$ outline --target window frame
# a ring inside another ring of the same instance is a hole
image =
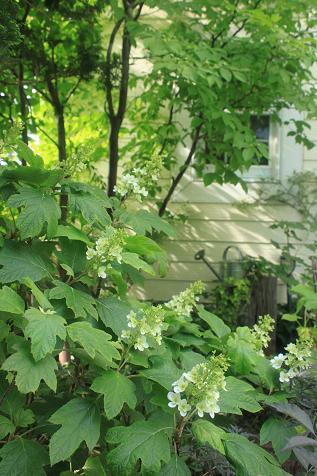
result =
[[[268,112],[260,115],[263,116],[269,116],[269,128],[268,151],[268,164],[262,165],[252,165],[247,171],[243,172],[237,173],[243,180],[251,182],[266,179],[278,179],[278,166],[280,159],[280,127],[277,121],[273,121],[271,114]]]

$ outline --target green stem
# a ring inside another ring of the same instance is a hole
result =
[[[44,424],[38,425],[34,427],[29,429],[26,431],[18,435],[15,436],[19,437],[23,437],[28,434],[40,428],[45,427],[48,425],[52,425],[53,427],[53,424],[48,423]]]
[[[174,436],[173,441],[174,439],[174,445],[176,452],[178,456],[181,444],[181,440],[184,429],[186,425],[195,413],[196,409],[193,409],[189,414],[184,417],[181,417],[177,424],[174,432]]]

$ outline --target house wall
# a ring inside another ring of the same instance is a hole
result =
[[[170,266],[167,276],[163,278],[155,277],[146,278],[144,287],[134,289],[139,298],[161,301],[170,299],[172,295],[186,288],[192,282],[201,278],[206,284],[207,290],[215,286],[215,279],[204,263],[196,261],[193,256],[201,249],[205,249],[207,258],[213,262],[219,262],[226,247],[230,245],[237,245],[243,253],[255,257],[261,256],[275,263],[279,262],[280,252],[272,245],[271,240],[282,243],[286,240],[282,233],[269,227],[277,220],[297,221],[300,217],[292,207],[276,203],[251,205],[257,198],[259,189],[263,187],[263,181],[252,178],[252,174],[248,173],[248,194],[239,186],[228,184],[220,185],[214,184],[206,188],[192,171],[185,175],[175,193],[169,207],[172,212],[185,214],[188,218],[187,223],[177,225],[178,237],[171,239],[165,239],[161,244],[168,254]],[[317,171],[317,149],[305,150],[302,145],[296,144],[293,138],[287,136],[289,126],[280,126],[274,141],[274,158],[271,179],[265,179],[265,187],[272,193],[276,187],[277,182],[284,181],[295,171]],[[134,59],[131,69],[139,74],[146,74],[151,69],[151,65],[147,60],[141,59],[143,50],[140,46],[133,50]],[[301,119],[302,115],[295,111],[286,110],[281,113],[283,122],[292,118]],[[311,121],[311,130],[308,137],[317,143],[317,121]],[[164,24],[165,17],[163,12],[157,11],[150,21]],[[189,149],[178,147],[179,162],[183,163]],[[284,302],[286,298],[285,286],[279,285],[279,301]],[[305,252],[302,246],[297,246],[297,253],[303,257]],[[170,181],[166,176],[161,182],[167,186]],[[139,92],[137,87],[130,95],[137,96]],[[303,236],[304,242],[309,242],[310,237]],[[250,206],[240,207],[246,201]],[[189,120],[183,116],[182,121]]]
[[[279,151],[275,177],[266,181],[248,180],[248,194],[240,186],[213,184],[207,187],[191,172],[186,175],[175,193],[169,208],[172,212],[185,214],[188,218],[186,223],[177,225],[178,237],[171,239],[165,239],[161,244],[168,254],[170,266],[167,276],[163,278],[146,278],[145,288],[137,290],[139,297],[154,299],[158,301],[167,300],[174,294],[184,289],[192,282],[199,279],[204,280],[208,291],[215,285],[215,278],[203,262],[195,260],[194,255],[199,249],[205,249],[207,259],[216,263],[221,260],[224,249],[230,245],[236,245],[244,254],[256,257],[261,256],[275,263],[279,262],[280,252],[272,245],[271,240],[284,244],[285,238],[282,232],[269,228],[277,220],[295,221],[300,219],[299,214],[291,206],[272,203],[251,204],[257,199],[259,189],[265,187],[269,192],[273,192],[279,182],[284,181],[295,171],[317,171],[317,149],[307,150],[295,143],[293,138],[287,136],[288,129],[282,125],[279,132]],[[309,138],[317,143],[317,121],[312,121]],[[286,301],[286,289],[281,283],[278,288],[278,298],[281,303]],[[308,254],[302,245],[296,247],[296,253],[302,257]],[[303,234],[303,243],[311,242],[311,237]],[[292,110],[284,113],[285,117],[292,114]]]

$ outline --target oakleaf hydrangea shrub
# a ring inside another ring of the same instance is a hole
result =
[[[67,167],[46,168],[42,159],[26,147],[19,148],[10,134],[10,143],[1,145],[0,185],[2,216],[0,223],[0,376],[0,474],[11,476],[84,474],[131,475],[195,474],[192,456],[194,449],[205,447],[217,452],[239,472],[241,460],[246,461],[244,473],[253,476],[251,462],[244,456],[251,453],[267,474],[280,476],[285,474],[275,457],[244,436],[232,433],[232,419],[244,412],[258,413],[280,387],[278,370],[274,369],[263,352],[267,347],[273,321],[265,315],[252,330],[242,326],[234,332],[217,316],[206,311],[198,304],[205,287],[202,282],[195,282],[165,303],[155,304],[140,302],[133,296],[131,288],[135,282],[140,285],[144,274],[155,275],[156,269],[166,266],[166,254],[144,225],[139,211],[132,211],[126,206],[130,190],[121,182],[123,200],[109,199],[101,188],[69,178]],[[300,341],[287,347],[285,356],[273,359],[274,366],[297,372],[309,364],[308,342]],[[151,220],[151,230],[168,233],[169,228],[162,219],[147,211],[146,218]],[[144,175],[134,171],[132,175],[139,181],[130,195],[145,195],[141,189],[146,186]],[[61,204],[67,209],[62,222]]]

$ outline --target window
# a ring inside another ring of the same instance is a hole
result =
[[[251,115],[250,121],[250,125],[255,134],[257,141],[267,146],[268,153],[267,156],[254,156],[253,165],[247,170],[243,172],[236,172],[236,174],[245,180],[250,181],[256,181],[260,179],[275,179],[278,177],[279,169],[280,128],[277,122],[273,121],[269,114],[264,114],[259,116],[255,115]],[[215,154],[214,150],[212,151],[209,143],[206,140],[201,143],[205,154]],[[228,154],[221,152],[221,148],[217,156],[218,161],[228,162],[229,159]],[[204,166],[204,172],[214,172],[215,167],[212,163]]]
[[[251,127],[254,132],[256,136],[257,141],[262,143],[266,145],[269,152],[270,148],[270,115],[264,115],[259,117],[257,116],[251,116]],[[269,166],[269,161],[268,157],[264,157],[256,158],[255,156],[254,161],[255,165],[265,166]]]
[[[251,166],[249,170],[243,173],[242,177],[247,180],[254,181],[258,179],[272,179],[277,178],[278,172],[279,142],[279,128],[277,123],[272,121],[271,116],[267,114],[259,116],[255,115],[251,116],[251,126],[255,133],[257,141],[267,145],[268,151],[268,157],[254,157],[254,165]]]

